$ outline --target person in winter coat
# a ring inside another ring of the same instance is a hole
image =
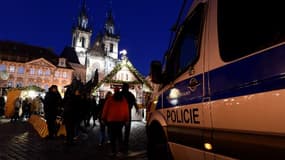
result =
[[[102,116],[103,121],[108,123],[108,126],[110,130],[111,136],[112,156],[116,156],[117,152],[122,149],[122,129],[125,123],[129,121],[129,112],[128,103],[126,99],[119,90],[117,87],[113,96],[107,99],[104,105]],[[117,149],[117,144],[119,145],[119,149]]]
[[[97,126],[96,125],[96,121],[98,118],[99,112],[98,107],[99,109],[99,104],[97,104],[95,96],[91,96],[90,99],[89,110],[90,108],[90,114],[88,118],[89,118],[89,120],[90,122],[92,117],[93,123],[93,127]]]
[[[98,109],[99,107],[98,113],[99,111],[98,115],[100,127],[99,144],[99,146],[103,145],[103,144],[106,138],[107,140],[108,138],[108,142],[111,136],[110,135],[110,129],[107,128],[107,139],[106,136],[106,128],[107,124],[103,121],[102,117],[102,113],[104,106],[105,103],[108,98],[112,97],[112,92],[110,91],[108,91],[105,96],[105,98],[100,99],[99,102]]]
[[[14,109],[14,113],[12,117],[11,118],[11,122],[14,122],[20,119],[19,113],[21,106],[21,98],[19,97],[15,100]]]
[[[47,121],[48,129],[49,135],[48,133],[48,138],[52,138],[56,136],[56,119],[58,108],[60,107],[62,99],[60,93],[59,95],[58,89],[56,85],[52,85],[49,89],[49,90],[46,94],[46,95],[44,99],[44,109],[46,121]]]
[[[126,152],[127,153],[129,149],[129,139],[131,127],[132,116],[131,113],[132,107],[135,107],[137,114],[139,109],[138,106],[139,105],[137,105],[135,96],[129,91],[129,84],[127,83],[123,83],[122,87],[122,91],[121,92],[126,99],[128,103],[129,111],[129,120],[126,124],[125,122],[124,129],[125,127],[124,136],[124,152]]]

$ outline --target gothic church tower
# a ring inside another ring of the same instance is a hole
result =
[[[82,5],[78,19],[77,25],[73,29],[72,38],[73,36],[72,46],[75,50],[80,64],[86,66],[86,82],[90,80],[94,75],[96,70],[98,70],[99,77],[99,81],[109,74],[117,64],[120,61],[118,57],[119,52],[118,49],[118,44],[121,37],[116,33],[115,28],[115,24],[111,8],[107,13],[106,19],[103,30],[96,35],[93,45],[90,45],[91,43],[92,30],[90,28],[88,24],[88,19],[86,6],[86,2],[87,1],[83,0]]]
[[[87,1],[83,0],[80,12],[78,18],[77,25],[73,27],[72,34],[72,47],[75,48],[79,62],[83,65],[86,65],[87,53],[87,51],[89,48],[91,40],[92,31],[89,26],[88,22],[88,18],[86,6],[86,2]]]
[[[114,59],[118,59],[118,48],[119,36],[116,34],[115,29],[115,25],[112,13],[112,10],[109,10],[107,14],[107,18],[105,23],[104,32],[104,36],[103,40],[105,45],[105,50],[107,54],[107,56],[112,57]]]
[[[107,14],[106,20],[104,26],[103,31],[99,32],[96,37],[93,45],[88,52],[88,61],[87,59],[88,65],[87,63],[86,79],[89,80],[93,77],[95,69],[96,70],[97,68],[99,75],[99,80],[103,79],[106,75],[110,73],[119,61],[118,56],[119,51],[118,50],[118,45],[120,38],[120,37],[115,31],[115,26],[114,19],[112,14],[112,10],[110,9]]]

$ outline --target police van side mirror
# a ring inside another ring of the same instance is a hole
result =
[[[158,84],[162,83],[162,65],[160,61],[152,61],[151,63],[150,70],[151,68],[150,72],[151,80],[153,83],[157,83]]]

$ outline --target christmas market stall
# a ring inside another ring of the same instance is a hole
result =
[[[12,116],[13,116],[15,109],[14,111],[16,101],[19,100],[21,101],[26,100],[30,103],[33,104],[33,101],[36,97],[41,96],[41,97],[44,96],[45,92],[45,90],[36,86],[30,86],[28,87],[16,88],[12,88],[8,89],[7,94],[7,100],[5,106],[5,117],[9,118]],[[21,115],[22,111],[21,106],[20,109],[19,115]]]

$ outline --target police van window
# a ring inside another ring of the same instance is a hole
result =
[[[220,53],[223,60],[227,62],[228,61],[234,60],[279,43],[285,40],[285,22],[284,24],[285,12],[284,5],[280,3],[283,1],[260,1],[254,0],[250,1],[230,0],[218,0],[218,27],[219,43]]]
[[[171,46],[173,47],[171,51],[166,54],[166,62],[164,75],[163,79],[164,79],[166,83],[175,79],[175,77],[179,75],[189,68],[190,65],[194,65],[194,64],[198,58],[199,44],[202,27],[204,6],[205,5],[201,4],[195,10],[185,21],[182,25],[180,29],[180,31],[177,38],[176,37],[175,43]]]
[[[191,19],[188,24],[186,24],[184,32],[184,36],[181,41],[180,51],[179,70],[180,71],[184,71],[189,65],[193,65],[196,60],[198,56],[199,42],[202,25],[201,27],[201,15],[202,14],[198,15],[196,13],[195,18]]]
[[[177,46],[175,49],[176,53],[177,51],[179,56],[178,69],[178,73],[180,72],[184,72],[188,67],[189,69],[189,65],[194,65],[198,57],[199,45],[198,45],[201,38],[200,37],[202,29],[203,15],[203,7],[201,4],[185,22],[183,25],[183,29],[181,33],[182,36],[180,38]]]

